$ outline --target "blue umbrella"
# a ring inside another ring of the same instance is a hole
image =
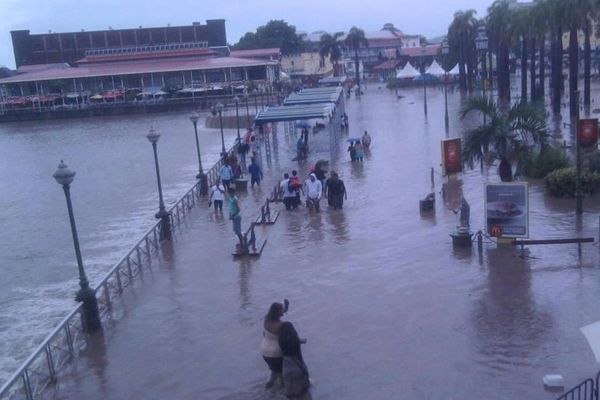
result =
[[[296,127],[303,128],[309,128],[312,126],[309,123],[304,120],[300,120],[296,121]]]
[[[347,141],[348,142],[350,143],[355,142],[361,141],[361,138],[356,138],[356,137],[354,138],[348,138]]]
[[[414,78],[413,77],[413,81],[417,81],[420,82],[424,80],[427,82],[437,82],[439,79],[433,75],[426,73],[421,74],[421,75]]]

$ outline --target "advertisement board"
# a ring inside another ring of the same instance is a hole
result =
[[[442,175],[444,176],[456,174],[462,171],[461,148],[461,138],[454,138],[452,139],[446,139],[441,141],[442,157]]]
[[[598,119],[580,119],[578,127],[578,139],[580,147],[596,147],[598,140]]]
[[[529,212],[528,191],[528,187],[527,183],[496,183],[496,184],[485,184],[485,207],[486,231],[490,236],[510,238],[525,238],[529,237],[528,216]]]

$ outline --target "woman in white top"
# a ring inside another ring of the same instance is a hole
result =
[[[273,386],[276,380],[282,378],[282,368],[283,356],[278,342],[279,334],[282,324],[281,318],[286,311],[289,303],[285,300],[285,306],[280,303],[273,303],[264,319],[264,328],[263,339],[261,345],[261,349],[263,358],[271,371],[270,380],[266,383],[266,387],[269,388]]]

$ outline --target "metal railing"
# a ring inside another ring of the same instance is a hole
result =
[[[596,382],[596,387],[593,379],[589,378],[585,380],[579,384],[563,394],[556,400],[598,400],[598,387],[597,389],[598,376]]]
[[[82,308],[81,303],[63,319],[0,389],[0,400],[34,400],[42,396],[43,392],[57,381],[58,370],[75,357],[85,344],[85,335],[83,327]],[[152,257],[160,252],[161,222],[157,221],[120,261],[116,263],[96,287],[95,291],[98,302],[101,318],[106,321],[111,310],[114,298],[120,295],[126,287],[132,284],[137,276],[141,274],[145,265],[151,266]],[[172,228],[178,227],[200,197],[200,182],[196,182],[170,209]],[[215,184],[219,176],[219,170],[225,160],[222,158],[207,172],[209,185]],[[248,236],[248,245],[254,246],[255,240],[253,224],[245,236]],[[229,153],[237,150],[237,144],[230,148]]]

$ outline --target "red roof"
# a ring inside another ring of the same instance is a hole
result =
[[[405,56],[411,57],[434,56],[438,55],[441,49],[441,45],[429,45],[423,48],[419,47],[411,48],[401,48],[401,54]]]
[[[395,69],[402,63],[398,60],[387,60],[373,67],[374,70],[390,70]]]
[[[246,58],[263,57],[267,58],[271,57],[278,58],[280,54],[280,48],[265,48],[263,49],[237,50],[233,50],[230,52],[230,56],[235,57],[242,58]]]
[[[204,70],[271,65],[277,65],[276,61],[262,60],[254,60],[230,57],[161,59],[136,61],[88,64],[77,67],[72,67],[60,69],[51,69],[34,71],[0,79],[0,84],[11,83],[42,81],[46,80],[83,78],[105,76],[113,76],[148,73],[188,71],[195,70]]]
[[[134,53],[111,54],[107,55],[89,55],[77,61],[76,64],[98,63],[120,61],[130,61],[151,59],[174,58],[178,57],[201,56],[213,55],[217,54],[214,50],[203,48],[205,49],[187,49],[163,51],[158,51]]]

